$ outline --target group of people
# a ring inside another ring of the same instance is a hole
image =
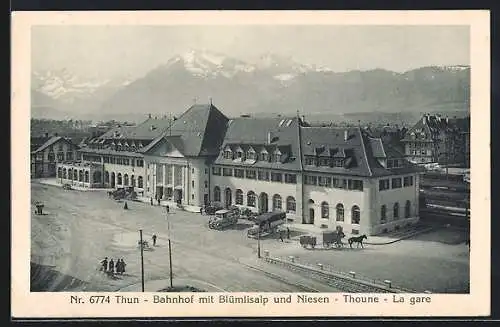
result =
[[[122,275],[125,271],[126,264],[123,259],[117,259],[116,262],[112,259],[111,258],[108,262],[108,257],[105,257],[101,262],[101,271],[114,274],[115,273]]]

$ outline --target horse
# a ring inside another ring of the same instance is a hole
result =
[[[367,239],[367,237],[366,235],[362,235],[357,237],[352,237],[348,239],[349,246],[352,248],[352,244],[355,243],[357,243],[357,246],[358,248],[360,244],[363,249],[363,239]]]

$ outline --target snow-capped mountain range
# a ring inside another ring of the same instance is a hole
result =
[[[304,110],[328,111],[377,110],[387,108],[393,110],[404,110],[415,105],[434,104],[466,101],[468,97],[470,68],[466,66],[439,66],[425,67],[402,73],[397,73],[379,69],[363,72],[358,71],[335,73],[330,68],[296,62],[293,58],[269,53],[264,54],[251,63],[208,50],[192,50],[185,53],[173,56],[161,65],[138,78],[82,78],[65,69],[36,71],[32,72],[32,107],[44,106],[46,115],[48,107],[71,113],[95,112],[124,113],[141,111],[159,113],[171,110],[183,111],[197,97],[202,103],[211,98],[227,112],[235,113],[274,110],[279,111],[295,111],[300,108]],[[36,103],[44,98],[45,104]]]

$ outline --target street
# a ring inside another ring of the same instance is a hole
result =
[[[152,249],[144,251],[145,281],[169,278],[168,241],[165,208],[137,202],[127,202],[129,210],[123,210],[124,203],[111,200],[103,191],[92,191],[84,192],[31,183],[31,202],[41,201],[45,204],[44,215],[35,215],[32,208],[32,261],[39,264],[51,265],[62,274],[71,276],[83,282],[78,290],[87,291],[114,291],[141,282],[140,251],[137,245],[140,228]],[[462,245],[443,244],[432,240],[407,240],[384,246],[368,246],[363,250],[313,251],[302,249],[295,238],[281,243],[275,239],[266,239],[261,241],[262,254],[266,249],[274,256],[295,255],[305,262],[332,264],[341,271],[354,271],[372,278],[393,280],[398,286],[420,290],[455,292],[464,291],[468,282],[469,267],[468,250]],[[169,216],[171,231],[174,284],[176,279],[201,281],[228,291],[246,291],[250,292],[277,291],[289,292],[301,291],[300,287],[291,283],[287,283],[245,266],[245,262],[255,260],[257,256],[257,241],[246,237],[246,229],[252,225],[241,218],[237,226],[223,231],[210,230],[207,226],[208,216],[181,211],[171,210]],[[115,260],[123,257],[127,265],[125,275],[112,279],[98,271],[99,263],[104,257]],[[62,276],[51,280],[48,290],[65,290]],[[292,273],[283,270],[280,274],[293,281]],[[157,246],[153,248],[151,236],[157,234]]]

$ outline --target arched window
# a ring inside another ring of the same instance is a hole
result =
[[[322,202],[321,205],[321,218],[329,218],[329,206],[327,202]]]
[[[130,180],[131,182],[131,186],[133,187],[137,186],[135,184],[135,176],[133,175],[132,174]]]
[[[342,204],[340,203],[336,205],[336,221],[340,221],[343,222],[344,220],[344,208]]]
[[[73,172],[72,168],[69,168],[68,171],[68,179],[72,179],[73,177]]]
[[[396,202],[393,207],[393,216],[394,220],[399,219],[399,204],[400,203]]]
[[[282,199],[280,195],[279,194],[275,194],[273,197],[273,211],[278,211],[282,210]]]
[[[85,173],[85,178],[84,182],[88,183],[89,181],[89,171],[85,171],[84,175]]]
[[[239,205],[243,205],[243,191],[241,189],[237,189],[235,193],[235,204]]]
[[[411,214],[411,202],[408,200],[407,199],[405,206],[405,218],[410,218]]]
[[[73,171],[73,180],[78,180],[78,171],[79,170],[75,169]]]
[[[67,169],[65,168],[63,168],[63,179],[66,179],[67,177]]]
[[[216,202],[220,202],[221,200],[221,195],[220,188],[217,186],[215,186],[214,189],[214,201]]]
[[[143,178],[144,177],[140,176],[138,178],[138,188],[143,188]]]
[[[382,205],[381,208],[381,222],[383,225],[386,221],[386,205]]]
[[[77,179],[81,182],[83,182],[83,172],[81,169],[79,172],[79,179]]]
[[[286,212],[295,212],[296,210],[296,202],[294,197],[290,196],[286,198]]]
[[[62,178],[62,169],[63,168],[59,167],[58,166],[57,175],[58,178]]]
[[[124,174],[124,185],[127,186],[128,186],[129,182],[129,179],[128,174]]]
[[[352,224],[359,224],[360,222],[360,209],[357,205],[353,206],[351,212],[351,216]]]
[[[109,173],[110,172],[106,171],[104,176],[105,180],[105,183],[109,183]]]
[[[249,191],[247,194],[247,206],[251,207],[255,207],[256,203],[256,196],[254,192],[253,191]]]
[[[122,177],[121,173],[118,173],[117,178],[117,183],[118,185],[122,185]]]

